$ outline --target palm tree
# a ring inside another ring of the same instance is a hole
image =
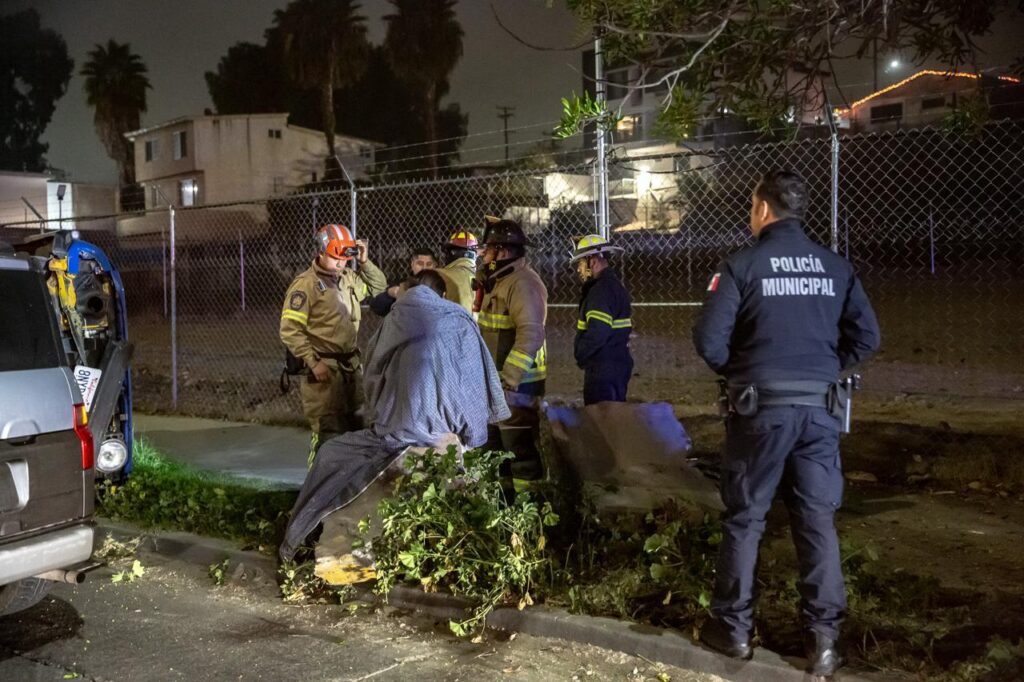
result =
[[[360,5],[352,0],[293,0],[286,8],[275,12],[272,41],[279,44],[290,77],[299,88],[316,88],[320,91],[321,119],[327,144],[329,160],[335,153],[334,89],[354,83],[364,68],[369,47],[366,37],[365,18],[357,14]]]
[[[397,75],[415,88],[421,98],[424,129],[430,160],[431,175],[437,175],[437,119],[440,99],[448,90],[447,78],[463,54],[463,32],[454,10],[457,0],[390,0],[396,12],[385,17],[387,28],[385,47]]]
[[[86,78],[84,86],[88,104],[94,108],[94,126],[109,155],[117,165],[121,186],[131,185],[135,182],[133,145],[124,137],[124,133],[140,128],[140,114],[146,111],[146,90],[151,87],[147,74],[147,69],[139,56],[132,53],[129,44],[121,44],[109,39],[106,46],[98,44],[88,54],[89,59],[79,73]]]

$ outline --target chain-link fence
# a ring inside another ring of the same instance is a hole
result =
[[[667,155],[619,155],[610,160],[608,188],[612,237],[625,251],[620,268],[633,295],[636,371],[629,393],[637,399],[710,401],[713,379],[693,351],[689,336],[709,277],[722,257],[749,244],[750,193],[758,176],[768,168],[791,167],[807,178],[811,195],[806,230],[821,243],[835,247],[855,264],[878,311],[883,330],[883,352],[867,371],[867,385],[876,391],[997,398],[1024,395],[1022,321],[1024,305],[1024,124],[1004,121],[969,139],[929,129],[842,138],[839,159],[837,221],[833,230],[832,144],[830,139],[677,151]],[[95,219],[75,218],[75,227],[108,252],[123,274],[135,353],[136,393],[141,409],[275,421],[300,419],[297,390],[283,396],[278,386],[283,353],[276,330],[287,284],[313,259],[312,237],[318,227],[329,222],[356,223],[359,238],[369,239],[371,259],[395,281],[407,274],[410,253],[419,246],[437,249],[452,230],[481,228],[484,214],[519,219],[531,237],[530,261],[549,288],[549,393],[572,399],[579,393],[582,378],[571,357],[579,283],[567,260],[574,239],[595,229],[595,184],[592,164],[482,176],[374,186],[348,191],[302,194],[238,204],[156,211]],[[367,313],[361,333],[364,339],[380,322]],[[40,229],[37,224],[5,227],[6,234]]]

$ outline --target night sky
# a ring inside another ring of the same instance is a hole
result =
[[[130,43],[148,67],[152,87],[142,125],[151,125],[179,116],[200,114],[211,105],[204,76],[238,40],[262,43],[264,30],[271,25],[274,10],[285,6],[288,0],[0,0],[0,14],[35,6],[45,27],[58,31],[67,42],[70,56],[75,60],[75,72],[43,139],[50,144],[48,159],[54,167],[68,171],[76,181],[114,182],[115,169],[94,132],[91,110],[87,107],[78,70],[95,44],[111,39]],[[462,149],[492,147],[462,154],[464,160],[478,162],[501,159],[503,152],[501,133],[480,135],[488,131],[500,131],[501,123],[496,117],[496,104],[517,107],[509,126],[534,126],[512,135],[512,143],[535,141],[552,128],[560,113],[559,98],[581,88],[580,57],[576,52],[539,52],[520,45],[500,28],[492,16],[491,0],[461,0],[456,9],[464,31],[464,56],[454,72],[448,101],[458,102],[469,115],[469,136]],[[503,20],[531,42],[547,45],[572,45],[585,37],[573,16],[558,1],[549,9],[545,0],[492,0]],[[986,40],[983,67],[1008,65],[1019,50],[1013,34],[1019,35],[1019,23],[1000,22],[1000,35]],[[849,97],[855,98],[871,92],[871,61],[836,69]],[[382,17],[392,10],[387,0],[363,0],[361,13],[367,17],[370,41],[379,44],[385,33]],[[881,86],[913,73],[905,64],[894,72],[880,74]]]

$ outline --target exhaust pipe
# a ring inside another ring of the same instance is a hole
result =
[[[58,569],[49,571],[39,574],[33,577],[41,579],[70,584],[81,584],[85,580],[87,573],[104,565],[101,563],[96,563],[73,569]]]

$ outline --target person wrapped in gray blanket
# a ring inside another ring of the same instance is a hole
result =
[[[457,437],[463,447],[474,448],[487,444],[487,427],[510,416],[497,371],[474,319],[460,306],[444,299],[444,282],[434,271],[424,271],[413,278],[367,346],[363,367],[367,429],[342,434],[324,443],[298,495],[279,553],[283,561],[290,561],[306,537],[330,515],[345,518],[340,525],[326,523],[320,544],[330,544],[329,552],[316,552],[337,557],[350,553],[357,520],[375,511],[377,501],[387,492],[385,484],[400,463],[401,455],[410,447],[445,447]],[[333,580],[329,582],[351,582],[357,580]]]

